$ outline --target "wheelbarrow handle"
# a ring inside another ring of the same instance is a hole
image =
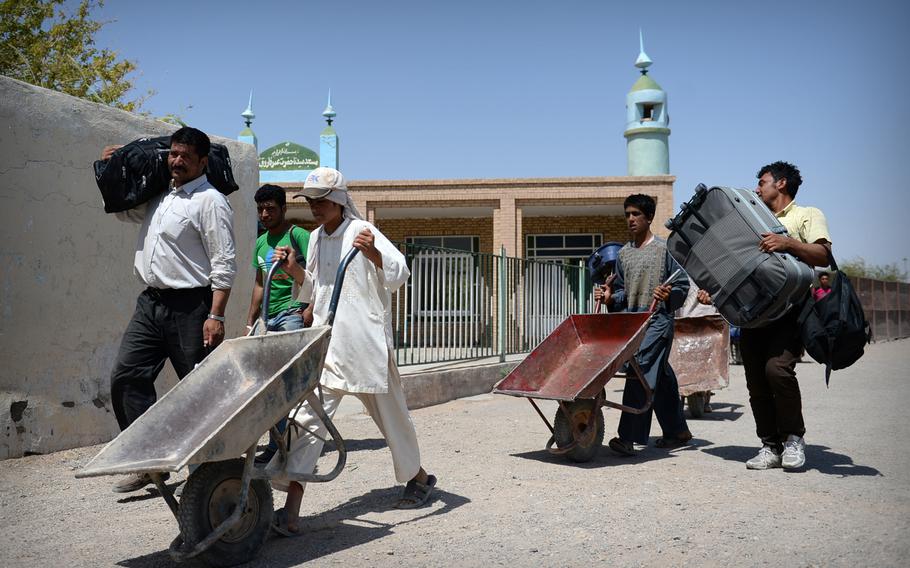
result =
[[[340,264],[336,273],[335,283],[329,307],[329,311],[326,324],[332,326],[340,297],[341,288],[343,284],[347,267],[360,250],[352,247]],[[286,261],[284,262],[275,262],[271,267],[264,283],[262,304],[260,314],[261,328],[260,333],[265,334],[267,326],[268,308],[270,297],[271,282],[276,272]],[[294,258],[298,263],[302,263],[306,260],[304,255],[298,255]]]
[[[352,247],[340,264],[337,270],[335,281],[326,321],[327,325],[331,326],[333,323],[340,297],[342,287],[344,280],[347,267],[359,252],[357,248]]]
[[[615,273],[609,276],[605,281],[603,285],[597,286],[601,288],[607,287],[611,289],[612,284],[616,277]],[[600,313],[602,302],[601,298],[594,301],[595,303],[594,308],[592,313],[596,314]]]
[[[271,283],[275,275],[281,266],[286,264],[287,260],[280,262],[274,262],[270,268],[264,282],[262,302],[260,312],[260,327],[259,334],[264,335],[267,331],[267,324],[271,291]],[[300,254],[294,258],[299,265],[305,263],[306,259],[304,255]]]
[[[680,268],[678,268],[663,282],[661,286],[667,285],[671,283],[679,274],[683,270]],[[654,313],[658,302],[656,298],[652,300],[652,301],[649,307],[649,312]]]

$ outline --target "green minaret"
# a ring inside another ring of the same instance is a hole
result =
[[[640,53],[635,63],[641,74],[628,93],[626,102],[627,116],[626,129],[624,133],[627,143],[628,176],[669,175],[669,149],[668,138],[670,134],[666,92],[647,74],[652,61],[644,51],[642,35],[640,30]]]

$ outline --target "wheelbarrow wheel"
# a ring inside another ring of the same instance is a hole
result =
[[[577,462],[586,462],[591,460],[598,452],[602,444],[604,436],[604,421],[602,409],[596,405],[595,400],[583,399],[570,402],[564,406],[569,410],[568,415],[564,413],[562,407],[557,411],[554,421],[554,436],[557,447],[566,448],[576,443],[565,455],[571,460]],[[592,430],[587,429],[591,414],[595,413],[595,424]]]
[[[702,418],[704,414],[706,401],[707,397],[705,392],[697,392],[686,396],[686,402],[688,406],[691,417],[695,419]]]
[[[205,463],[193,472],[186,482],[180,502],[178,520],[185,549],[192,549],[233,513],[240,496],[244,463],[241,458],[224,461]],[[219,567],[242,564],[255,558],[267,537],[274,512],[272,491],[268,482],[260,479],[251,480],[246,506],[238,525],[229,531],[199,556],[207,565]]]

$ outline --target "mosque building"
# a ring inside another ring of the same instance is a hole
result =
[[[626,129],[628,169],[627,176],[605,177],[398,180],[349,180],[348,186],[358,210],[392,240],[483,253],[499,253],[503,248],[508,256],[577,262],[607,241],[625,241],[629,238],[623,214],[623,201],[628,195],[639,192],[653,196],[657,205],[653,232],[665,238],[668,234],[661,221],[673,215],[673,176],[669,174],[669,119],[666,93],[647,72],[652,63],[640,42],[640,52],[635,64],[640,73],[626,98]],[[318,153],[288,140],[260,152],[260,182],[281,185],[291,194],[301,188],[308,172],[319,166],[339,168],[339,138],[332,124],[337,116],[330,97],[322,114],[328,124],[320,135]],[[288,219],[307,229],[316,228],[305,201],[288,200]],[[251,93],[249,106],[242,114],[246,124],[238,139],[259,146],[251,128],[253,117]]]

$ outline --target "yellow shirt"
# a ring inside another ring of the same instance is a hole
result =
[[[782,210],[775,214],[783,226],[787,229],[789,236],[805,243],[815,243],[821,240],[831,242],[824,214],[818,209],[814,207],[805,207],[799,206],[793,201]]]

